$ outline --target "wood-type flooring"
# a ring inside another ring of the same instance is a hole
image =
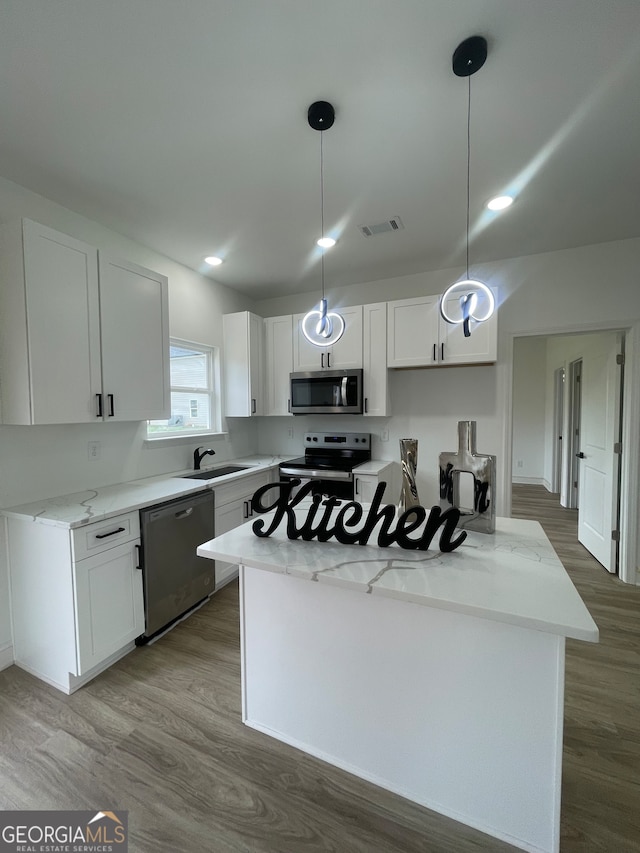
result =
[[[131,853],[402,853],[506,853],[514,848],[391,794],[242,725],[240,715],[239,613],[237,583],[233,583],[156,643],[132,653],[72,696],[66,696],[13,666],[0,673],[0,809],[128,809]],[[576,511],[565,510],[540,486],[515,486],[514,516],[540,520],[600,629],[601,644],[567,642],[561,853],[640,853],[640,588],[627,586],[605,572],[576,541]]]

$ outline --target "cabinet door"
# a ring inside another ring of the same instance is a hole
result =
[[[355,476],[354,488],[355,496],[355,500],[361,503],[367,504],[372,502],[378,483],[378,478],[372,475],[367,475],[365,476]]]
[[[304,335],[302,331],[302,321],[306,314],[298,314],[293,316],[293,370],[297,372],[300,371],[316,371],[327,367],[327,347],[319,347],[310,343]]]
[[[266,318],[264,322],[265,330],[265,402],[264,415],[286,415],[290,413],[290,374],[293,369],[293,347],[292,318],[290,314],[285,316]]]
[[[389,415],[388,392],[387,344],[387,303],[375,303],[364,306],[363,366],[364,396],[364,415],[373,416],[385,416]]]
[[[262,317],[249,313],[249,387],[250,409],[252,415],[264,415],[264,379],[263,375],[264,365],[264,323]]]
[[[250,505],[246,499],[239,499],[221,506],[216,506],[215,515],[215,532],[216,536],[220,535],[234,529],[248,519],[250,511]],[[238,565],[220,560],[215,560],[215,589],[217,590],[229,580],[238,569]]]
[[[440,316],[439,321],[439,335],[440,339],[439,360],[442,365],[466,364],[495,362],[497,358],[497,309],[487,321],[478,324],[471,320],[471,335],[465,338],[462,324],[449,324]],[[458,304],[454,304],[451,309],[451,315],[459,315],[460,311]],[[498,301],[497,291],[493,290],[497,307]],[[455,303],[460,300],[454,297],[451,301]]]
[[[263,380],[262,376],[263,364],[263,319],[249,312],[237,312],[223,316],[223,375],[225,410],[225,415],[229,417],[248,417],[263,413]]]
[[[117,652],[144,632],[144,615],[142,573],[137,567],[136,542],[129,542],[76,562],[74,568],[75,574],[78,674],[82,674]]]
[[[167,418],[170,414],[169,365],[168,286],[166,277],[129,263],[111,259],[100,253],[99,259],[104,419],[123,421]]]
[[[391,368],[430,366],[437,364],[439,303],[439,296],[430,296],[388,302],[388,350],[387,365]]]
[[[342,337],[331,347],[327,366],[331,369],[340,369],[363,368],[363,313],[362,306],[355,306],[338,309],[345,321],[345,329]]]
[[[363,364],[363,343],[362,306],[339,308],[339,313],[343,316],[345,323],[345,330],[341,339],[329,347],[319,347],[311,344],[303,334],[301,324],[305,314],[294,315],[293,319],[294,331],[294,371],[309,371],[325,369],[362,368]]]
[[[28,333],[30,398],[31,412],[30,420],[19,421],[36,424],[93,422],[97,419],[97,395],[101,390],[97,250],[89,245],[25,219],[23,227],[27,330],[15,330],[23,335]],[[9,406],[6,415],[11,416]]]

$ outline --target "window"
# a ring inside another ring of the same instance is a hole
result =
[[[149,438],[159,438],[169,436],[205,434],[220,431],[220,424],[217,388],[217,349],[172,338],[170,345],[170,367],[171,417],[165,420],[152,420],[147,422],[147,434]]]

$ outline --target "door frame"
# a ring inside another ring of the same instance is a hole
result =
[[[554,401],[553,424],[554,434],[552,450],[552,464],[551,491],[555,494],[560,494],[562,489],[563,443],[565,439],[564,416],[565,409],[564,400],[564,385],[566,381],[566,372],[564,366],[554,369]]]
[[[580,357],[569,363],[568,368],[569,377],[566,437],[566,455],[563,468],[563,481],[564,487],[561,497],[561,505],[567,508],[575,509],[579,508],[579,467],[577,456],[581,449],[582,365],[582,357]]]
[[[627,583],[636,584],[640,581],[636,567],[639,560],[638,512],[640,507],[638,493],[640,485],[640,383],[632,383],[631,376],[640,376],[640,321],[630,326],[619,323],[612,323],[537,329],[531,331],[505,334],[501,342],[499,383],[499,398],[503,403],[502,417],[503,429],[503,471],[498,483],[499,496],[504,516],[511,516],[512,458],[513,436],[513,361],[514,339],[520,337],[560,335],[608,331],[622,331],[625,335],[625,367],[623,381],[623,399],[622,434],[623,452],[621,457],[620,524],[620,546],[619,579]]]

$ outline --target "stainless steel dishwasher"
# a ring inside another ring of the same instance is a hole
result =
[[[141,562],[143,577],[145,612],[145,632],[137,641],[139,645],[146,642],[213,593],[215,584],[213,561],[196,556],[196,547],[214,537],[214,493],[208,490],[148,507],[140,511],[142,549]]]

